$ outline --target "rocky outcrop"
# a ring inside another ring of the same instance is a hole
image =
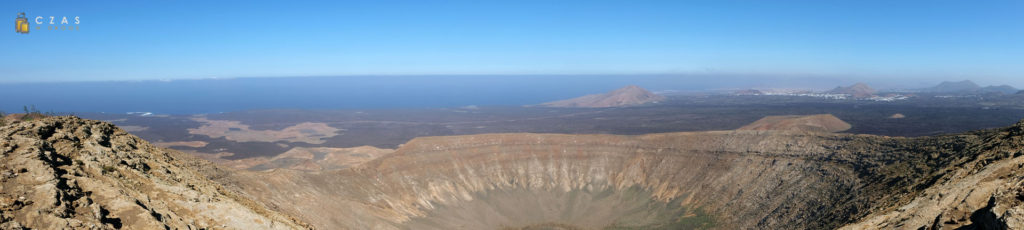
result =
[[[947,158],[948,164],[941,164],[932,170],[939,172],[926,180],[933,182],[931,186],[916,193],[906,203],[881,208],[866,218],[844,227],[844,229],[994,229],[1024,229],[1024,156],[1024,120],[1013,126],[980,135],[984,139],[980,144],[967,146],[959,153]]]
[[[558,101],[550,102],[542,104],[543,106],[554,107],[568,107],[591,108],[598,108],[615,107],[639,105],[650,103],[654,103],[665,100],[664,96],[654,94],[637,86],[631,85],[603,94],[588,95],[576,98]]]
[[[0,229],[114,229],[118,228],[141,229],[184,229],[213,228],[252,229],[301,229],[304,225],[286,216],[266,209],[261,205],[222,187],[194,169],[206,169],[207,174],[214,175],[217,170],[204,162],[179,153],[158,148],[110,124],[71,117],[51,117],[30,121],[13,123],[0,128],[0,225]]]

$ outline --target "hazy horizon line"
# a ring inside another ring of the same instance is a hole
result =
[[[895,80],[890,75],[834,74],[808,73],[755,73],[733,72],[687,72],[685,73],[453,73],[449,74],[441,73],[407,74],[348,74],[314,75],[291,75],[257,76],[200,77],[164,78],[138,79],[106,79],[84,80],[42,80],[10,81],[0,80],[0,85],[39,84],[86,83],[119,83],[142,82],[163,82],[186,81],[255,79],[298,79],[321,78],[366,77],[514,77],[518,76],[529,77],[547,76],[570,77],[641,77],[664,76],[693,77],[721,77],[744,78],[789,79],[806,79],[833,80],[839,82],[852,82],[868,84],[901,85],[907,85],[887,88],[893,88],[920,87],[922,83],[927,84],[938,84],[942,82],[949,82],[970,81],[982,86],[1000,86],[1005,85],[1020,89],[1021,86],[1008,82],[992,83],[994,80],[984,78],[952,77],[947,76],[941,77],[913,76],[903,75]],[[917,82],[916,86],[910,86],[909,82]],[[989,84],[978,83],[981,81]]]

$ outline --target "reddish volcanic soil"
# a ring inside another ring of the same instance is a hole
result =
[[[771,116],[765,117],[748,125],[742,127],[737,130],[782,130],[795,131],[818,132],[841,132],[850,129],[851,125],[830,114],[820,114],[818,115],[812,115],[802,116],[798,115],[782,116]]]

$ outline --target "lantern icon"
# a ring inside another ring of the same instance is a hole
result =
[[[24,34],[28,34],[29,32],[29,23],[26,17],[24,12],[21,12],[16,19],[16,32],[19,33]]]

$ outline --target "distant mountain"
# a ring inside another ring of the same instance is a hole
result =
[[[919,90],[922,92],[941,93],[994,93],[1013,94],[1017,92],[1017,89],[1009,85],[991,86],[982,87],[969,80],[962,81],[956,82],[945,81],[933,87],[923,89]]]
[[[638,105],[662,101],[666,98],[660,95],[654,94],[640,87],[634,85],[630,85],[604,94],[600,94],[588,95],[571,99],[550,102],[542,104],[543,106],[554,107],[566,107],[593,108],[616,107]]]
[[[859,98],[870,97],[878,91],[863,83],[857,83],[847,87],[837,87],[834,89],[826,92],[826,93],[837,94],[848,94]]]
[[[765,94],[761,91],[753,89],[749,89],[745,90],[741,90],[734,93],[737,95],[761,95]]]
[[[980,86],[969,80],[966,80],[957,82],[944,81],[937,85],[933,87],[927,88],[920,90],[923,92],[946,93],[969,92],[974,92],[980,90],[981,88]]]
[[[999,86],[989,86],[979,89],[979,91],[984,92],[990,92],[1008,94],[1013,94],[1018,92],[1019,91],[1015,88],[1011,86],[1007,85],[1001,85]]]

